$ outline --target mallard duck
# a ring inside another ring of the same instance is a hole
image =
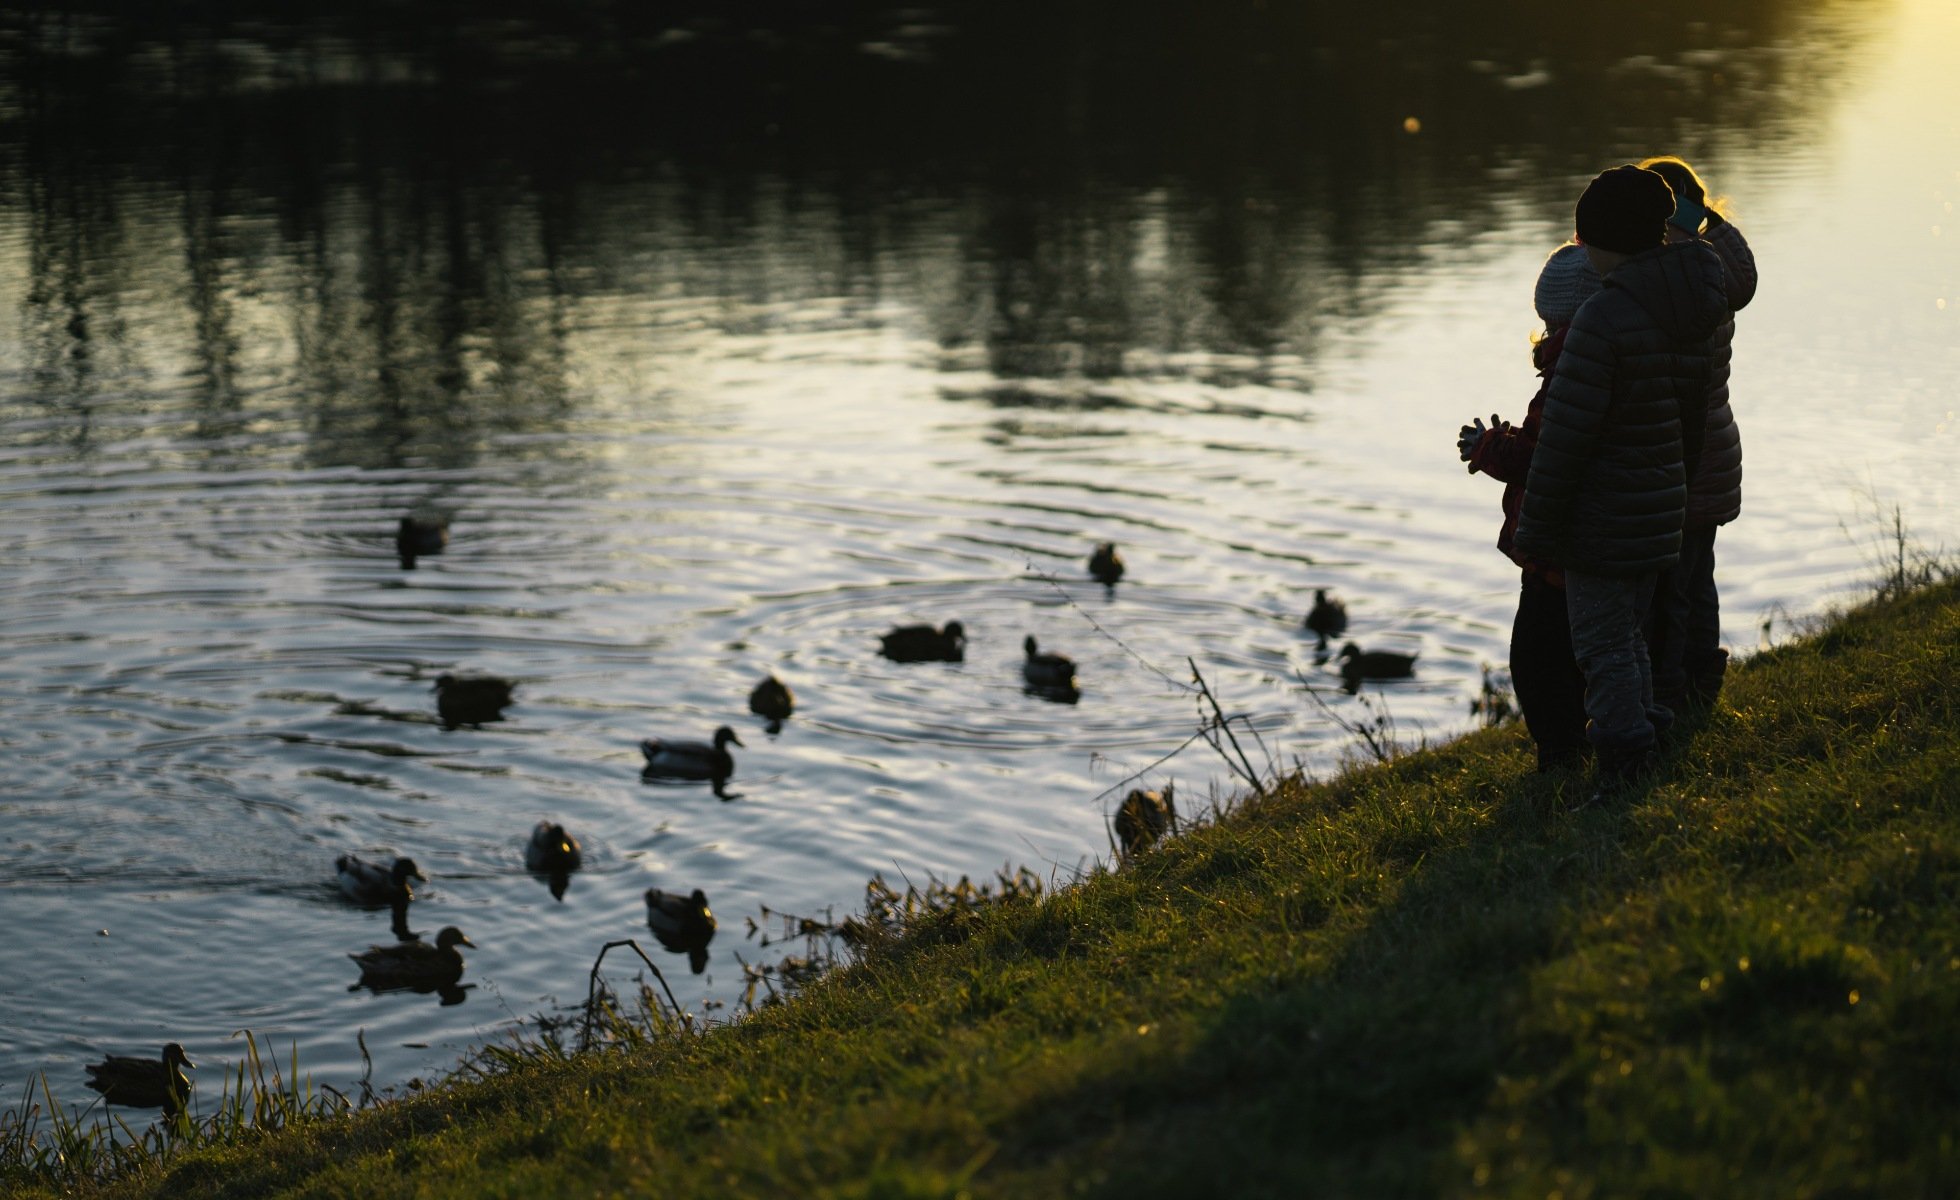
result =
[[[1076,691],[1076,667],[1071,659],[1063,655],[1039,652],[1036,638],[1030,634],[1024,640],[1025,660],[1023,666],[1024,677],[1029,686],[1037,689],[1056,691]]]
[[[772,673],[756,685],[749,695],[749,708],[753,712],[772,721],[780,721],[790,717],[794,708],[794,696],[790,688]]]
[[[713,781],[718,789],[733,773],[734,763],[726,745],[744,746],[731,727],[721,726],[715,732],[712,743],[652,738],[642,740],[640,747],[647,763],[642,771],[646,777]]]
[[[1315,589],[1315,602],[1304,619],[1305,628],[1317,634],[1324,643],[1328,638],[1341,634],[1347,628],[1347,614],[1344,603],[1338,600],[1329,599],[1327,589]]]
[[[335,860],[338,886],[347,898],[361,904],[387,904],[404,903],[413,898],[410,880],[427,882],[427,878],[410,858],[398,857],[391,868],[364,861],[352,854],[344,854]]]
[[[181,1046],[175,1042],[164,1045],[159,1059],[109,1055],[100,1063],[87,1065],[87,1086],[101,1094],[105,1102],[129,1107],[162,1108],[173,1112],[182,1109],[191,1088],[191,1082],[181,1068],[196,1068]]]
[[[1175,827],[1174,786],[1169,784],[1160,792],[1133,788],[1116,811],[1113,824],[1125,857],[1135,856],[1151,846]]]
[[[579,868],[582,858],[580,844],[559,824],[541,820],[535,827],[526,849],[526,866],[529,871],[547,874],[569,873]]]
[[[1363,679],[1381,679],[1404,678],[1412,676],[1417,655],[1388,651],[1364,650],[1352,642],[1347,642],[1337,656],[1343,680],[1349,690],[1354,690]]]
[[[898,662],[937,661],[961,662],[964,656],[965,633],[962,624],[956,620],[947,622],[941,630],[928,625],[901,626],[881,636],[881,654]]]
[[[449,538],[449,521],[444,517],[425,515],[408,515],[400,519],[396,539],[397,552],[404,569],[414,568],[418,556],[441,554],[446,548]]]
[[[445,673],[438,676],[433,684],[439,715],[444,725],[452,729],[461,725],[477,725],[503,720],[503,710],[512,703],[513,681],[502,677],[487,675],[459,676]]]
[[[1106,585],[1112,586],[1124,575],[1125,565],[1114,544],[1109,541],[1098,544],[1088,561],[1088,571],[1091,576]]]
[[[704,943],[712,938],[717,928],[717,922],[703,891],[697,888],[687,895],[650,888],[645,893],[649,926],[657,935],[691,943]]]
[[[373,946],[361,953],[348,955],[361,967],[361,984],[377,990],[418,988],[432,990],[452,987],[461,976],[464,964],[458,946],[476,947],[457,927],[447,926],[438,932],[434,946],[419,941]]]

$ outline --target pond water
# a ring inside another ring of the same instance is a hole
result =
[[[445,32],[268,18],[221,30],[50,18],[10,49],[0,114],[0,1084],[46,1072],[59,1097],[82,1101],[83,1062],[180,1040],[201,1064],[237,1060],[246,1028],[341,1088],[360,1073],[363,1030],[379,1086],[431,1075],[530,1015],[579,998],[600,944],[638,935],[691,1010],[726,1016],[767,949],[742,936],[747,915],[849,913],[872,875],[923,882],[1024,864],[1060,882],[1112,855],[1106,821],[1129,775],[1176,785],[1188,809],[1236,785],[1196,730],[1189,660],[1259,732],[1258,761],[1334,767],[1355,743],[1303,690],[1310,682],[1348,720],[1387,710],[1405,742],[1466,730],[1484,665],[1504,663],[1516,574],[1495,550],[1498,488],[1456,461],[1456,427],[1530,398],[1531,284],[1586,178],[1641,153],[1681,152],[1733,203],[1764,280],[1738,328],[1734,393],[1747,451],[1745,514],[1719,541],[1726,640],[1744,653],[1868,583],[1892,507],[1926,547],[1952,546],[1960,303],[1960,13],[1944,0],[1753,0],[1717,17],[1669,0],[1632,36],[1535,1],[1494,22],[1438,0],[1390,15],[1085,6],[1031,38],[1024,5],[858,10],[822,29],[651,18],[595,4],[558,24],[491,21]],[[469,934],[463,1001],[358,990],[350,952],[391,940],[388,916],[338,899],[332,861],[410,854],[429,875],[410,924]],[[1414,679],[1349,699],[1300,627],[1315,587],[1345,597],[1357,641],[1421,654]],[[639,738],[704,737],[726,723],[743,739],[728,794],[641,781]],[[642,892],[702,887],[723,922],[701,975],[651,941]],[[519,681],[505,722],[444,729],[429,690],[441,672],[500,672]],[[561,900],[522,868],[525,835],[542,818],[564,822],[588,851]],[[893,624],[953,619],[969,631],[964,663],[894,664],[876,653]],[[1018,668],[1025,635],[1079,662],[1079,704],[1026,695]],[[421,510],[451,517],[450,547],[405,571],[394,555],[395,522]],[[745,711],[748,688],[774,670],[801,704],[778,733]],[[1096,541],[1119,543],[1129,574],[1106,590],[1083,567]]]

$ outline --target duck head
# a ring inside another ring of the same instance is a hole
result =
[[[162,1061],[166,1067],[179,1067],[195,1069],[195,1065],[188,1057],[181,1045],[173,1042],[165,1045],[162,1049]]]
[[[732,743],[737,746],[745,746],[731,727],[725,725],[718,728],[714,735],[714,745],[717,750],[723,750],[727,744]]]
[[[438,950],[447,951],[458,945],[476,948],[474,943],[455,926],[449,926],[443,928],[437,935],[435,945]]]
[[[410,879],[427,882],[427,878],[412,859],[405,858],[397,858],[392,866],[391,877],[395,887],[406,888]]]

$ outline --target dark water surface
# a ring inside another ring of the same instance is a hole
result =
[[[704,888],[724,923],[702,976],[662,959],[690,1008],[740,996],[744,915],[853,909],[868,877],[983,875],[1011,863],[1063,878],[1109,853],[1106,789],[1175,750],[1196,728],[1186,656],[1257,726],[1274,760],[1330,767],[1352,744],[1300,691],[1334,683],[1299,624],[1316,586],[1347,597],[1359,641],[1421,652],[1416,678],[1380,693],[1408,740],[1466,729],[1484,663],[1503,663],[1515,577],[1494,549],[1498,489],[1455,461],[1456,426],[1529,398],[1530,284],[1591,173],[1644,152],[1682,152],[1735,201],[1765,281],[1738,334],[1735,398],[1749,458],[1745,517],[1721,536],[1726,635],[1745,652],[1869,577],[1874,505],[1897,506],[1928,545],[1951,537],[1960,99],[1949,69],[1960,23],[1940,0],[1659,3],[1631,30],[1545,2],[1474,7],[1434,2],[1372,12],[1193,5],[840,8],[827,27],[786,23],[772,4],[699,19],[594,3],[545,20],[506,4],[443,31],[274,15],[221,28],[77,16],[11,22],[0,108],[0,1084],[46,1070],[59,1097],[80,1101],[83,1061],[175,1041],[220,1067],[248,1027],[338,1086],[359,1073],[362,1029],[381,1085],[429,1074],[525,1016],[578,998],[600,943],[646,932],[643,890]],[[357,991],[349,952],[390,939],[387,916],[339,900],[330,864],[342,852],[412,855],[431,877],[411,924],[470,935],[464,1002]],[[640,781],[640,737],[705,737],[725,723],[744,739],[730,796]],[[445,730],[428,689],[442,672],[503,672],[520,683],[506,722]],[[540,818],[562,821],[588,849],[561,902],[522,868],[522,841]],[[875,653],[892,624],[951,619],[970,631],[964,664],[894,664]],[[1078,705],[1025,695],[1018,668],[1025,634],[1081,663]],[[402,570],[392,531],[411,510],[452,516],[449,550]],[[1233,784],[1202,744],[1148,772],[1194,799]],[[745,711],[748,688],[773,669],[802,701],[778,734]],[[1084,558],[1102,539],[1121,543],[1131,570],[1112,592],[1085,578]]]

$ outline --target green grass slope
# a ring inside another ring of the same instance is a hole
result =
[[[1276,1195],[1741,1196],[1960,1196],[1960,594],[1948,584],[1870,605],[1735,669],[1717,712],[1678,741],[1647,795],[1570,812],[1583,778],[1534,776],[1521,731],[1497,729],[1315,786],[1294,782],[1111,873],[1046,898],[923,923],[910,938],[731,1029],[513,1074],[226,1149],[202,1151],[108,1189],[113,1196],[280,1197],[726,1196],[929,1197]]]

